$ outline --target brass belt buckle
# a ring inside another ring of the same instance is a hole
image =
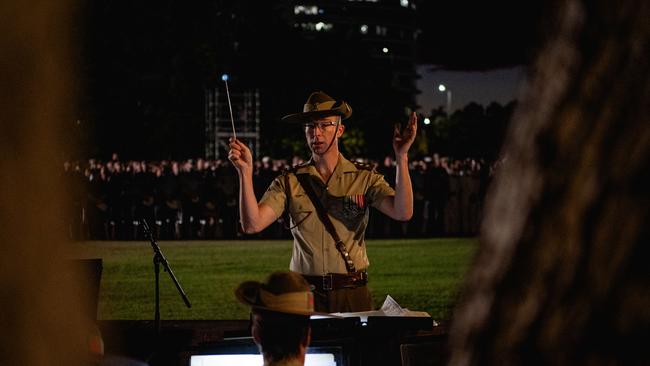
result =
[[[327,275],[323,275],[323,290],[325,291],[329,291],[333,290],[333,281],[332,274],[325,274]]]

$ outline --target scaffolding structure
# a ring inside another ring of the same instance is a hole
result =
[[[206,116],[205,127],[205,159],[217,159],[226,158],[229,149],[228,142],[233,133],[225,84],[206,90],[205,97]],[[255,158],[259,156],[260,136],[259,130],[260,122],[260,112],[259,93],[257,89],[245,91],[234,91],[230,89],[230,97],[235,129],[238,140],[246,143]]]

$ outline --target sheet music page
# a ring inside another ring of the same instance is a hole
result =
[[[336,313],[332,313],[330,314],[336,316],[341,317],[360,317],[363,322],[369,316],[385,316],[384,312],[380,310],[373,310],[375,311],[353,312],[347,312],[342,313],[340,312]]]
[[[387,295],[385,300],[380,310],[387,316],[404,316],[405,312],[403,308],[389,295]]]

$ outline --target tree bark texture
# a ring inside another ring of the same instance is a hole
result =
[[[511,123],[498,170],[486,203],[478,253],[468,275],[453,319],[450,340],[452,365],[509,364],[649,364],[650,290],[648,254],[650,211],[650,109],[650,73],[648,59],[650,52],[650,2],[642,0],[604,1],[572,0],[553,2],[544,28],[548,35],[529,71],[527,87]]]

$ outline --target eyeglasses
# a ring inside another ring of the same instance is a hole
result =
[[[326,122],[319,122],[307,123],[303,124],[305,130],[308,131],[312,131],[317,128],[322,131],[324,131],[328,129],[330,129],[330,127],[335,126],[339,123],[337,122],[330,121]]]

